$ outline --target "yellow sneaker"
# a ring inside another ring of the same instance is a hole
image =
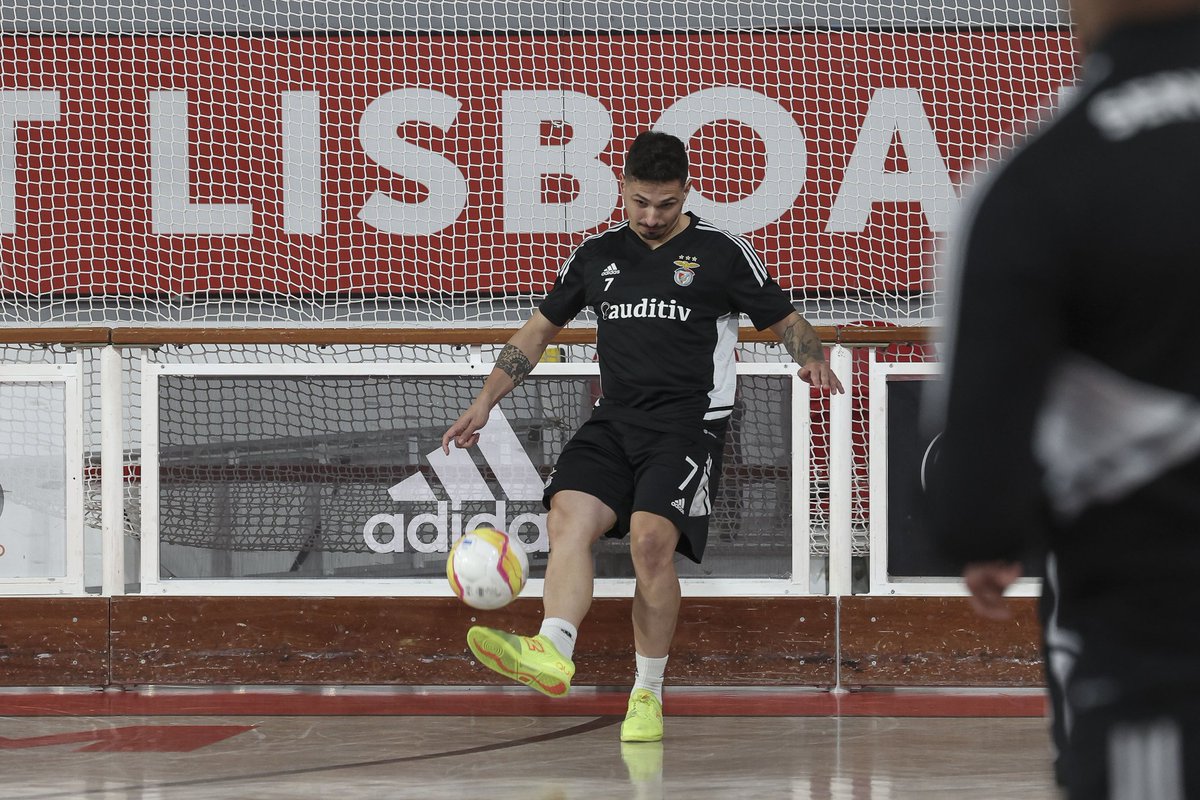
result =
[[[628,703],[626,717],[621,727],[620,738],[622,742],[653,742],[662,741],[664,728],[661,703],[653,693],[646,689],[637,689],[632,694]]]
[[[562,697],[568,694],[575,669],[572,661],[562,656],[556,648],[545,636],[523,637],[480,626],[473,626],[468,633],[468,645],[481,664],[511,679],[526,685],[550,697]]]

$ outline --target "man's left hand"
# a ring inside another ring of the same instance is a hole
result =
[[[1012,614],[1004,599],[1004,592],[1022,575],[1022,565],[1018,562],[995,561],[967,563],[963,573],[964,581],[972,596],[971,601],[972,606],[977,613],[986,618],[999,621],[1010,619]]]
[[[826,361],[810,361],[798,371],[799,377],[814,387],[823,390],[836,394],[844,392],[843,386]]]

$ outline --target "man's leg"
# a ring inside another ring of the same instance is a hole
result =
[[[621,728],[621,740],[627,742],[653,742],[661,740],[663,734],[662,703],[663,676],[680,606],[680,585],[674,565],[674,556],[680,533],[672,521],[653,513],[638,510],[631,518],[631,552],[636,578],[633,606],[633,621],[637,668],[637,677],[628,705],[626,719]]]
[[[598,498],[579,491],[563,490],[553,496],[547,522],[550,550],[545,576],[543,603],[546,618],[564,619],[577,627],[585,617],[593,598],[594,569],[593,544],[616,523],[616,514]]]
[[[546,572],[543,601],[545,612],[542,628],[535,637],[520,636],[481,626],[472,627],[468,633],[468,645],[484,666],[549,696],[560,697],[567,694],[574,674],[573,653],[576,629],[590,608],[593,592],[593,566],[592,546],[616,521],[615,513],[600,500],[584,492],[565,490],[553,494],[548,521],[550,557]]]
[[[674,523],[666,518],[647,512],[639,511],[632,514],[630,535],[631,541],[631,553],[636,579],[633,613],[634,639],[637,653],[648,658],[667,657],[674,633],[680,605],[681,594],[679,580],[674,566],[675,550],[680,534]]]

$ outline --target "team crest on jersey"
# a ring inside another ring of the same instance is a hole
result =
[[[680,286],[685,287],[691,284],[695,277],[693,270],[699,266],[698,261],[694,256],[681,255],[673,262],[677,268],[674,274],[674,280]]]

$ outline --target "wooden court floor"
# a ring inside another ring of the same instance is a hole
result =
[[[0,691],[0,799],[69,798],[183,800],[222,798],[353,800],[372,798],[527,800],[615,800],[750,798],[768,800],[883,800],[980,797],[1037,800],[1056,798],[1041,691],[870,691],[837,695],[824,691],[777,689],[668,689],[665,738],[662,744],[621,745],[617,737],[627,692],[580,689],[564,700],[549,700],[524,689],[242,688],[219,690],[147,688],[135,691]]]

